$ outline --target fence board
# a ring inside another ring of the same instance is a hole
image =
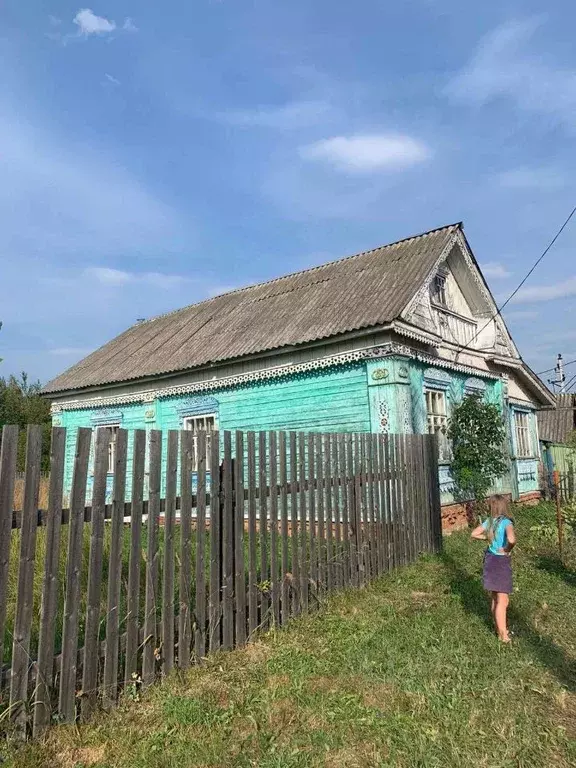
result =
[[[33,730],[34,737],[40,736],[51,722],[51,689],[53,682],[53,670],[55,631],[58,602],[58,581],[60,552],[61,516],[63,493],[66,429],[55,426],[52,430],[50,461],[50,474],[46,541],[40,622],[36,688],[35,689]],[[0,630],[0,645],[2,642],[2,634]],[[2,477],[0,473],[0,487],[2,484]],[[0,670],[2,665],[0,657]]]
[[[425,511],[424,518],[426,551],[431,553],[434,549],[433,532],[433,519],[432,521],[433,510],[432,499],[431,474],[433,470],[432,464],[431,441],[430,436],[424,435],[422,439],[422,444],[423,464],[424,470],[423,474]]]
[[[414,560],[414,542],[413,538],[414,526],[413,522],[415,505],[413,480],[414,474],[413,453],[412,448],[413,444],[412,440],[412,436],[402,435],[405,460],[405,468],[404,477],[406,497],[405,512],[406,516],[405,523],[406,545],[406,555],[408,564]]]
[[[159,582],[159,552],[158,531],[160,511],[162,455],[162,433],[157,430],[151,430],[149,440],[149,492],[147,530],[146,583],[143,658],[143,669],[142,678],[144,686],[149,686],[153,681],[155,676],[158,641],[157,605]]]
[[[392,568],[397,568],[400,564],[400,534],[398,486],[398,465],[397,436],[393,435],[389,435],[387,439],[387,453],[390,478],[389,481],[390,503],[390,521],[392,564]]]
[[[333,504],[332,455],[331,457],[332,445],[332,435],[326,434],[322,436],[323,466],[323,474],[325,486],[323,518],[325,522],[325,530],[326,544],[325,553],[326,557],[325,562],[326,591],[331,592],[334,587],[334,549],[333,545],[334,533]]]
[[[197,663],[201,663],[206,655],[206,581],[205,560],[206,538],[206,466],[207,462],[206,449],[207,444],[206,437],[206,432],[201,430],[198,435],[197,442],[197,506],[195,579],[196,583],[195,616],[195,629],[194,650]]]
[[[126,619],[127,633],[124,682],[127,686],[138,677],[139,625],[140,603],[140,579],[141,545],[143,510],[143,490],[145,466],[146,440],[146,431],[138,428],[134,433],[132,472],[130,539],[130,547]]]
[[[372,466],[372,477],[374,506],[373,513],[374,563],[375,575],[378,576],[383,572],[382,563],[382,530],[381,507],[380,484],[381,468],[379,450],[379,442],[377,434],[370,435],[371,444]]]
[[[307,612],[309,603],[309,577],[307,535],[307,514],[306,491],[306,446],[304,433],[298,433],[298,440],[299,493],[300,531],[298,559],[300,568],[300,590],[301,612]]]
[[[343,504],[341,494],[341,479],[339,461],[338,434],[333,434],[330,439],[331,445],[331,465],[333,480],[332,492],[333,504],[333,510],[332,514],[334,522],[333,553],[334,567],[333,565],[334,583],[335,588],[340,588],[343,584],[343,567],[342,522],[342,514]]]
[[[280,625],[280,601],[278,571],[278,477],[277,454],[277,432],[271,431],[268,436],[269,446],[269,475],[270,497],[270,580],[272,620],[275,626]]]
[[[25,484],[23,502],[16,612],[14,623],[10,696],[10,711],[12,719],[25,736],[27,715],[26,706],[28,695],[28,678],[31,634],[33,614],[33,599],[34,571],[37,531],[37,521],[42,443],[42,428],[38,426],[28,425],[27,432],[25,474]]]
[[[316,468],[315,463],[315,437],[314,433],[309,433],[307,437],[308,448],[307,453],[308,500],[309,522],[309,571],[310,597],[313,597],[316,603],[318,599],[318,559],[317,542],[316,497],[316,483],[317,481],[315,473]]]
[[[10,554],[12,519],[16,468],[18,444],[18,427],[13,425],[3,426],[2,435],[2,440],[0,448],[0,669],[2,668],[6,617],[6,609],[9,585],[8,575]]]
[[[379,484],[380,500],[381,532],[381,566],[383,574],[391,569],[390,541],[390,485],[389,481],[390,469],[387,457],[388,445],[388,437],[385,435],[378,435],[378,450],[380,470],[380,480]]]
[[[369,502],[369,471],[368,434],[364,433],[359,436],[361,461],[361,521],[359,527],[361,536],[363,571],[364,583],[366,583],[372,578],[372,552],[371,529],[369,512],[368,508]]]
[[[247,436],[248,487],[248,554],[249,558],[248,579],[248,609],[249,631],[250,637],[258,628],[258,602],[257,579],[257,523],[256,500],[256,437],[254,432],[249,432]]]
[[[244,441],[242,432],[236,431],[235,470],[235,522],[234,526],[235,570],[234,590],[236,610],[236,646],[243,646],[246,642],[247,637],[246,594],[244,548],[244,510],[245,506],[244,491]]]
[[[64,612],[62,639],[62,665],[60,679],[59,704],[59,712],[63,722],[74,722],[76,712],[76,686],[80,593],[80,579],[82,560],[84,513],[89,455],[92,430],[87,428],[78,428],[70,504],[70,517],[66,577]]]
[[[352,586],[358,586],[362,583],[361,574],[361,560],[362,554],[360,546],[360,535],[359,526],[361,501],[360,496],[360,480],[358,435],[347,435],[347,465],[349,496],[350,553],[351,575],[351,582]]]
[[[94,473],[92,493],[92,506],[91,535],[88,572],[88,590],[86,612],[81,706],[82,718],[87,719],[96,708],[97,696],[99,654],[98,653],[103,557],[104,531],[108,465],[109,459],[108,453],[111,436],[110,430],[103,428],[96,430],[94,458]]]
[[[174,593],[175,583],[175,540],[176,493],[178,462],[178,431],[169,429],[167,447],[166,476],[166,500],[164,524],[164,541],[162,611],[162,675],[168,675],[174,667],[175,649],[175,597]]]
[[[298,615],[301,609],[300,588],[300,576],[298,502],[299,498],[297,487],[298,475],[298,449],[297,434],[291,431],[289,434],[290,458],[290,518],[292,553],[292,611],[293,615]]]
[[[189,430],[181,430],[180,435],[180,556],[179,581],[178,652],[178,668],[183,669],[189,668],[191,659],[192,629],[191,624],[192,598],[191,588],[192,582],[192,475],[195,464],[195,457],[194,434]]]
[[[287,468],[287,454],[286,433],[281,431],[278,436],[279,458],[280,509],[281,527],[281,607],[280,620],[282,624],[286,623],[290,615],[290,594],[288,574],[289,574],[289,540],[288,517]]]
[[[318,594],[325,594],[327,590],[327,560],[326,537],[325,512],[325,481],[324,470],[323,439],[321,433],[316,433],[315,438],[316,474],[317,494],[317,551],[318,573]]]
[[[221,646],[221,543],[220,539],[221,529],[220,470],[220,444],[219,431],[214,431],[211,438],[210,471],[210,590],[209,623],[209,647],[211,651],[218,651]]]
[[[234,645],[234,574],[233,570],[234,534],[234,499],[231,431],[224,431],[224,453],[222,471],[223,502],[222,509],[222,550],[223,566],[222,589],[222,648],[229,651]]]
[[[118,429],[116,437],[116,449],[114,469],[111,532],[111,542],[109,558],[106,623],[106,648],[104,665],[103,688],[103,702],[104,708],[110,708],[117,701],[118,683],[120,604],[122,577],[122,546],[127,457],[127,440],[128,436],[126,430]]]
[[[269,621],[269,612],[270,604],[269,597],[268,536],[267,477],[267,457],[266,453],[267,445],[265,432],[259,432],[258,462],[259,466],[259,515],[260,537],[260,579],[258,587],[260,594],[260,618],[259,627],[267,628]]]
[[[439,476],[438,478],[439,455],[439,447],[438,436],[431,436],[431,445],[430,449],[431,455],[431,476],[430,480],[432,509],[432,519],[434,522],[434,551],[439,553],[442,549],[441,504]]]
[[[342,586],[346,587],[352,583],[352,576],[351,572],[352,564],[352,558],[350,538],[350,512],[353,495],[348,478],[348,467],[350,466],[348,458],[348,445],[351,453],[351,436],[342,434],[338,436],[338,461],[340,472],[342,515],[342,541],[343,551]]]

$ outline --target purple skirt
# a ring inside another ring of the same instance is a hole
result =
[[[484,587],[487,591],[511,594],[513,591],[512,572],[511,557],[504,555],[495,555],[487,550],[484,557],[483,580]]]

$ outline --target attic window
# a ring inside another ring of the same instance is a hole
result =
[[[446,275],[440,272],[435,275],[432,285],[432,300],[436,303],[443,306],[447,306],[446,293]]]

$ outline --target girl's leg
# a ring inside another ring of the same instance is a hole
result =
[[[509,602],[509,596],[505,593],[496,593],[496,604],[494,614],[499,639],[505,642],[509,642],[509,636],[507,626],[507,609]]]
[[[489,594],[491,594],[491,612],[495,623],[496,623],[495,610],[496,610],[497,598],[497,593],[493,591]]]

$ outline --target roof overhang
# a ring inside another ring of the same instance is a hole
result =
[[[510,369],[514,371],[528,388],[536,397],[543,407],[555,407],[555,400],[554,396],[526,363],[521,359],[510,358],[494,355],[487,357],[487,361],[495,366],[505,369]]]

